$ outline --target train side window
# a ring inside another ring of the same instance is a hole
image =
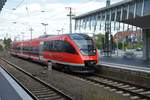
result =
[[[48,50],[48,42],[46,40],[43,45],[43,50],[46,51]]]
[[[75,49],[69,42],[60,40],[56,40],[52,41],[48,41],[44,42],[44,46],[43,47],[46,52],[47,50],[50,51],[62,52],[73,53],[73,54],[77,52],[76,51]]]
[[[38,55],[39,53],[39,47],[35,46],[36,47],[32,47],[32,53]]]
[[[21,50],[20,46],[18,46],[17,45],[16,50]]]
[[[44,51],[56,51],[55,48],[55,41],[48,41],[44,42],[44,43],[43,47]]]
[[[50,51],[56,51],[55,45],[55,41],[49,41],[49,46],[48,46]]]
[[[64,52],[63,47],[63,41],[61,40],[56,40],[55,43],[55,48],[57,52]]]

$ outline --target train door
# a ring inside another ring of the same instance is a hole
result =
[[[21,57],[23,54],[23,43],[21,43],[20,50]]]
[[[63,48],[62,46],[63,50],[63,53],[64,51],[63,56],[63,60],[67,62],[71,62],[69,63],[75,62],[75,60],[78,56],[76,51],[74,47],[67,41],[63,41],[63,46],[62,44]]]
[[[43,52],[43,48],[44,42],[42,41],[40,42],[39,51],[39,59],[40,61],[44,61]]]

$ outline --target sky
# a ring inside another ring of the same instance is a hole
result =
[[[72,10],[74,15],[78,15],[83,14],[90,11],[95,10],[100,8],[105,7],[106,3],[105,5],[106,0],[7,0],[7,1],[2,10],[0,14],[0,39],[2,39],[5,37],[9,38],[11,37],[13,41],[15,39],[13,38],[21,39],[30,39],[30,33],[29,29],[32,27],[33,28],[33,32],[32,33],[34,38],[38,37],[44,33],[44,26],[40,23],[47,23],[48,25],[46,29],[47,29],[47,34],[58,34],[58,31],[56,30],[62,30],[63,27],[63,33],[68,33],[69,31],[69,18],[67,15],[69,12],[69,10],[65,8],[68,7],[72,7]],[[122,0],[111,0],[111,4],[121,1]]]

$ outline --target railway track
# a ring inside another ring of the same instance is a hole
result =
[[[150,100],[150,89],[145,87],[139,86],[135,84],[133,84],[126,82],[121,81],[110,78],[96,74],[91,75],[93,76],[77,75],[76,76],[85,80],[91,82],[95,84],[99,84],[98,85],[110,90],[110,91],[118,93],[124,96],[128,96],[129,97],[133,100]],[[4,62],[4,59],[3,60]]]
[[[105,88],[105,89],[109,89],[110,91],[118,93],[123,95],[124,96],[128,96],[131,98],[129,99],[136,100],[150,100],[150,89],[145,87],[140,86],[126,82],[121,81],[105,77],[106,76],[101,76],[97,74],[95,74],[91,76],[79,75],[78,76],[78,77],[86,80],[87,81],[91,82],[95,84],[97,84]]]
[[[20,84],[32,97],[36,100],[73,100],[72,98],[59,90],[52,86],[48,84],[36,77],[30,73],[24,70],[10,62],[2,58],[0,58],[1,62],[7,65],[8,66],[2,66],[4,70],[5,70]]]

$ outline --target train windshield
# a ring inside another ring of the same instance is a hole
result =
[[[92,38],[91,39],[88,35],[82,34],[71,34],[70,36],[71,38],[76,44],[79,48],[82,54],[85,55],[96,55],[96,49],[93,41]]]

